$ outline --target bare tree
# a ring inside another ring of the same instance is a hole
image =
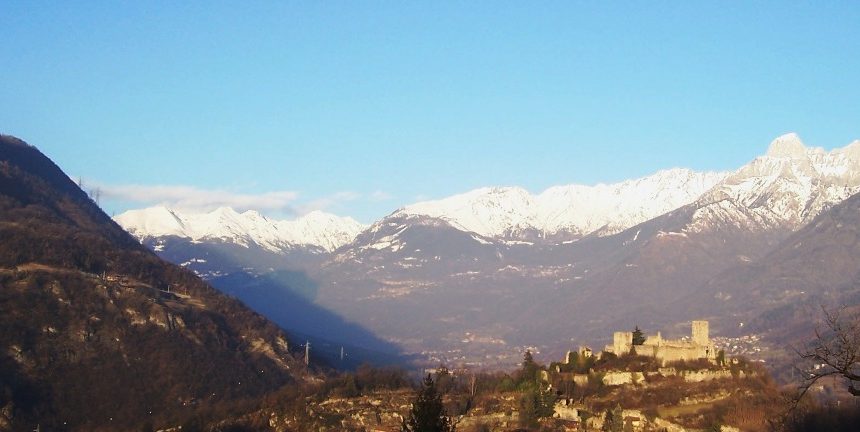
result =
[[[846,316],[844,307],[831,312],[822,306],[825,321],[816,326],[814,341],[807,350],[799,353],[800,357],[806,361],[808,367],[803,371],[805,378],[801,388],[801,397],[807,392],[812,385],[820,379],[830,376],[847,381],[847,389],[853,396],[860,396],[860,322],[852,317]]]

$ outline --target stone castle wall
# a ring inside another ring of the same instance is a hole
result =
[[[696,360],[700,359],[715,360],[714,347],[711,345],[702,346],[697,344],[684,345],[678,344],[665,344],[660,346],[652,345],[634,346],[636,354],[656,358],[664,365],[670,362],[683,360],[688,361]]]
[[[693,321],[691,327],[692,340],[664,340],[659,332],[654,336],[648,336],[643,345],[633,346],[632,341],[632,332],[615,332],[613,336],[613,345],[607,345],[606,350],[620,356],[635,350],[635,354],[656,358],[664,365],[669,362],[683,360],[688,361],[702,359],[715,361],[716,355],[715,349],[709,338],[709,321]]]
[[[709,336],[709,325],[708,321],[692,321],[692,339],[694,343],[701,345],[707,345],[710,343]]]

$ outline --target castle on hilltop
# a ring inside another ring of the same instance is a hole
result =
[[[681,360],[692,360],[705,359],[712,362],[716,362],[716,351],[714,345],[709,338],[709,321],[698,320],[700,321],[692,321],[691,339],[663,339],[659,332],[653,336],[648,336],[642,345],[633,345],[633,332],[615,332],[613,336],[613,344],[605,347],[604,351],[613,353],[619,356],[632,352],[638,355],[656,358],[663,365],[669,362]]]

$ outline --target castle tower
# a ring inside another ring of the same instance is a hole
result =
[[[613,339],[613,353],[619,356],[629,353],[632,347],[632,332],[615,332]]]
[[[692,321],[692,339],[694,343],[701,346],[705,346],[710,344],[709,335],[709,325],[708,321],[701,320],[697,321]]]

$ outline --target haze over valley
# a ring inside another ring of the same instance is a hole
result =
[[[786,357],[788,346],[779,330],[786,325],[785,316],[800,321],[819,304],[837,304],[858,295],[850,286],[821,285],[816,278],[782,274],[773,256],[794,246],[804,228],[820,224],[860,189],[860,140],[830,151],[805,146],[798,135],[791,133],[773,139],[762,155],[731,172],[703,173],[677,168],[614,184],[556,186],[536,195],[517,187],[486,187],[438,200],[409,204],[366,226],[348,218],[314,212],[293,221],[272,220],[252,211],[240,213],[226,207],[202,214],[186,214],[162,207],[128,211],[115,217],[118,223],[161,256],[187,268],[259,310],[289,330],[343,344],[376,349],[374,341],[341,339],[340,328],[314,320],[297,320],[305,302],[283,302],[280,296],[297,296],[362,327],[428,366],[440,363],[478,367],[512,367],[526,347],[556,357],[574,345],[603,343],[613,329],[639,327],[673,333],[694,317],[708,318],[717,334],[726,338],[755,337],[761,340],[753,357],[766,362]],[[735,275],[757,270],[776,282],[763,294],[759,278],[738,279]],[[851,269],[830,274],[847,283],[855,275]]]
[[[860,420],[860,25],[860,3],[590,2],[40,2],[8,0],[1,2],[0,103],[0,432],[597,432],[761,432],[856,431]]]

